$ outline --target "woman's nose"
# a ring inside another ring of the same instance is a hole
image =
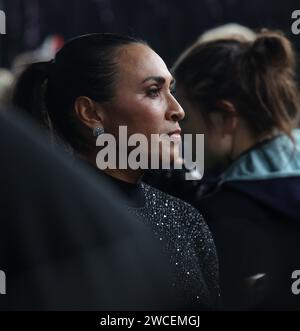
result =
[[[171,96],[171,100],[169,101],[169,105],[168,110],[166,114],[168,120],[171,120],[175,122],[181,121],[185,116],[185,113],[183,109],[178,102],[173,96]]]

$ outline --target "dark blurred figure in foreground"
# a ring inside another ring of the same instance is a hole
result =
[[[202,211],[212,231],[216,244],[220,262],[221,286],[225,307],[231,309],[300,309],[300,297],[292,293],[292,272],[300,268],[300,132],[297,128],[299,116],[300,101],[298,88],[295,79],[295,55],[289,41],[279,32],[263,31],[253,40],[235,37],[196,43],[184,52],[177,62],[174,69],[177,82],[177,95],[187,113],[196,114],[194,121],[198,123],[199,132],[205,135],[207,153],[227,163],[226,169],[203,199],[199,199],[195,204]]]
[[[10,114],[11,110],[5,110],[5,114],[0,114],[0,140],[2,156],[0,166],[1,199],[0,242],[0,269],[6,273],[7,286],[5,295],[0,295],[0,310],[125,310],[172,309],[176,308],[167,286],[169,274],[158,244],[139,221],[128,217],[118,196],[104,178],[99,186],[83,169],[75,167],[62,153],[52,151],[48,144],[49,140],[40,134],[33,125],[21,117]]]

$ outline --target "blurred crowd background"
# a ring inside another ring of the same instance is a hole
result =
[[[77,35],[89,32],[116,32],[133,35],[145,39],[160,54],[167,64],[171,65],[181,51],[193,42],[204,31],[220,25],[233,22],[241,24],[253,29],[264,27],[283,30],[300,50],[300,36],[293,35],[291,31],[292,20],[291,15],[294,10],[299,9],[299,0],[267,0],[263,1],[259,0],[246,1],[236,0],[108,0],[0,0],[0,9],[5,10],[7,21],[7,34],[1,37],[0,65],[7,68],[11,66],[14,59],[20,53],[35,49],[43,43],[48,36],[58,35],[65,39],[71,38]]]

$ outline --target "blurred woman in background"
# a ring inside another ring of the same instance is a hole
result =
[[[253,41],[235,37],[203,42],[197,42],[181,55],[174,67],[174,74],[177,81],[177,97],[197,131],[205,134],[206,154],[228,166],[204,198],[198,200],[195,204],[203,213],[212,231],[216,244],[220,262],[221,289],[226,308],[241,309],[286,308],[299,306],[299,300],[291,292],[291,273],[300,266],[300,131],[297,127],[300,103],[298,89],[295,79],[295,54],[289,41],[281,33],[263,30]]]

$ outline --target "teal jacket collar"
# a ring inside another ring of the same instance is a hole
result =
[[[250,149],[249,151],[244,153],[229,166],[229,167],[221,176],[220,185],[226,182],[237,181],[262,180],[269,179],[300,176],[300,129],[294,129],[292,133],[295,141],[294,144],[287,135],[281,134],[272,139],[259,144]]]

